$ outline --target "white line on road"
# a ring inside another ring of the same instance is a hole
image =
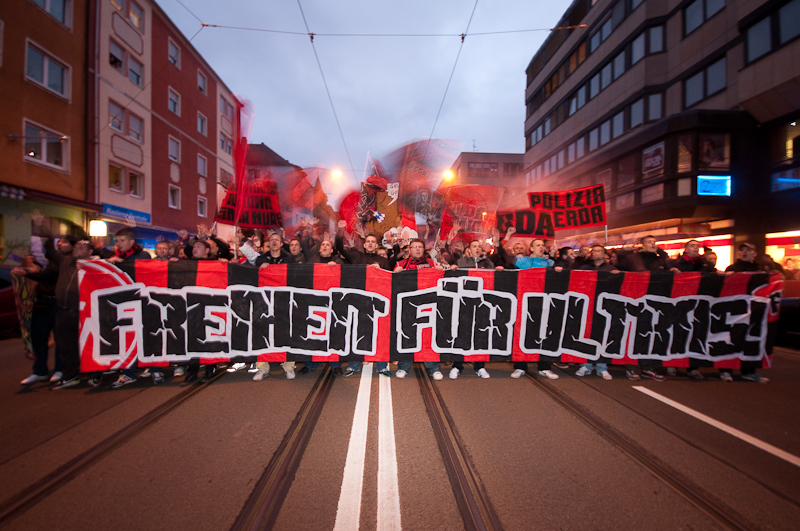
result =
[[[361,376],[355,409],[339,500],[334,531],[349,531],[358,530],[361,510],[362,495],[366,448],[372,373],[372,363],[364,363],[362,367]]]
[[[641,386],[633,386],[633,388],[697,419],[702,421],[727,433],[778,457],[796,466],[800,467],[800,458],[754,437],[703,414]]]
[[[401,521],[395,436],[393,422],[393,414],[391,390],[391,378],[379,376],[379,452],[378,475],[378,492],[377,529],[381,531],[401,531]]]

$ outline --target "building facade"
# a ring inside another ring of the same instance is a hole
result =
[[[527,67],[525,176],[534,190],[560,190],[600,183],[605,185],[609,225],[606,232],[563,235],[624,245],[652,232],[673,253],[689,238],[696,238],[718,251],[721,266],[734,259],[736,244],[749,240],[778,261],[800,254],[800,222],[791,207],[800,203],[800,162],[793,147],[800,131],[796,123],[800,115],[800,0],[762,1],[708,0],[575,0],[557,26],[584,26],[552,33]]]
[[[37,210],[45,216],[52,232],[79,234],[90,213],[98,210],[91,182],[87,182],[86,99],[87,35],[86,16],[89,0],[6,0],[0,4],[0,133],[0,253],[5,263],[17,263],[31,245],[31,212]]]
[[[451,167],[456,184],[480,184],[504,187],[522,187],[526,185],[523,169],[524,165],[524,154],[468,152],[461,152]]]

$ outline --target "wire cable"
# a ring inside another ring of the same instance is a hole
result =
[[[314,44],[314,35],[316,34],[311,33],[301,4],[301,0],[297,0],[298,5],[307,31],[310,38],[311,44],[322,79],[335,119],[350,165],[353,176],[355,179],[356,174],[339,119],[335,107],[321,64],[319,57]]]
[[[426,160],[427,153],[439,118],[455,71],[460,57],[461,52],[463,49],[464,41],[472,21],[479,0],[476,0],[471,14],[465,31],[461,38],[461,43],[449,78],[446,87],[445,91],[430,134],[422,160]]]
[[[202,25],[204,25],[202,20],[184,4],[182,0],[175,0],[188,12]]]
[[[445,33],[331,33],[306,33],[294,31],[281,30],[212,24],[202,23],[206,27],[222,29],[227,29],[294,35],[309,37],[309,36],[322,37],[456,37],[460,38],[468,36],[482,36],[506,34],[566,30],[585,28],[586,24],[548,28],[539,28],[516,30],[508,30],[488,32],[468,33],[461,34]]]

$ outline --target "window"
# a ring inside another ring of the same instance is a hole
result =
[[[596,97],[600,90],[600,75],[599,73],[591,78],[590,83],[590,99]]]
[[[114,165],[109,165],[109,188],[111,191],[122,192],[123,190],[123,169]]]
[[[139,142],[143,142],[144,123],[142,119],[130,113],[129,112],[128,120],[128,124],[129,128],[128,132],[128,136],[133,139]]]
[[[233,120],[233,106],[222,96],[220,96],[220,110],[221,114],[228,118],[229,120]]]
[[[611,62],[605,65],[601,71],[601,91],[609,86],[612,81],[612,64]]]
[[[624,112],[621,112],[614,116],[612,122],[613,129],[612,133],[614,139],[620,136],[624,133]]]
[[[577,95],[572,96],[569,101],[568,116],[572,116],[577,110]]]
[[[207,202],[205,198],[198,196],[197,211],[197,215],[204,218],[207,217]]]
[[[641,33],[632,43],[631,48],[631,65],[635,64],[645,56],[645,33]]]
[[[180,116],[180,95],[172,89],[168,89],[168,109],[173,113]]]
[[[630,154],[619,159],[617,171],[617,188],[623,188],[634,184],[636,179],[636,166],[637,154]]]
[[[600,129],[600,144],[603,145],[607,144],[610,140],[611,130],[611,121],[606,121],[601,124]]]
[[[601,33],[601,41],[605,41],[611,34],[613,28],[612,25],[612,20],[610,17],[602,26],[600,31]]]
[[[52,131],[31,122],[26,121],[24,125],[24,158],[29,161],[58,169],[67,170],[67,165],[65,157],[69,152],[68,147],[68,138],[60,133]]]
[[[568,153],[567,160],[568,158],[568,163],[570,163],[574,162],[575,158],[575,143],[573,143],[568,146]]]
[[[596,50],[599,45],[601,41],[601,35],[600,31],[598,31],[591,37],[590,42],[590,51],[593,52]]]
[[[129,195],[138,198],[142,198],[144,194],[144,178],[142,175],[129,171],[128,174],[128,185],[129,183],[128,191]]]
[[[695,0],[684,9],[684,35],[688,35],[695,30],[706,21],[725,7],[725,0]]]
[[[549,116],[545,121],[544,124],[544,135],[547,136],[550,132],[551,124],[551,120]]]
[[[128,19],[131,24],[138,30],[143,33],[144,29],[144,13],[143,9],[132,0],[129,1],[128,15]]]
[[[586,100],[586,86],[584,85],[578,89],[577,94],[577,105],[578,109],[582,108],[585,104]]]
[[[198,88],[201,93],[206,94],[207,88],[207,79],[205,75],[199,71],[198,72]]]
[[[168,142],[168,149],[169,159],[176,162],[180,162],[180,142],[176,139],[170,136]]]
[[[143,65],[133,58],[129,56],[128,59],[128,63],[129,79],[136,85],[140,87],[143,85]]]
[[[772,19],[767,17],[754,25],[747,30],[747,61],[751,62],[757,59],[771,51],[772,43],[771,25]]]
[[[205,116],[198,112],[197,119],[197,129],[200,134],[207,135],[207,121]]]
[[[618,79],[625,71],[625,52],[624,50],[614,58],[613,64],[613,68],[614,72],[613,71],[614,80]]]
[[[223,133],[220,133],[220,149],[224,151],[228,154],[232,154],[232,139]],[[531,135],[534,136],[534,134]],[[535,144],[535,139],[534,142]]]
[[[122,3],[124,3],[124,0],[110,0],[110,2],[117,10],[122,11],[123,7],[122,8]]]
[[[779,27],[780,43],[784,44],[800,35],[800,26],[797,22],[800,18],[800,0],[793,0],[781,8],[779,12]]]
[[[661,183],[654,186],[642,189],[641,194],[641,203],[644,204],[650,203],[662,200],[664,197],[664,183]]]
[[[68,4],[66,0],[33,0],[35,4],[39,6],[61,23],[66,25]]]
[[[640,99],[635,102],[631,105],[630,116],[630,127],[633,128],[638,126],[643,123],[644,111],[644,99]]]
[[[584,156],[585,152],[585,141],[584,137],[581,137],[577,139],[576,144],[576,158],[580,158]]]
[[[658,93],[659,94],[653,94],[648,96],[648,121],[652,121],[660,119],[662,116],[662,94]]]
[[[109,40],[109,63],[119,72],[124,74],[124,69],[125,53],[122,47],[112,40]]]
[[[695,104],[705,98],[725,89],[726,85],[726,69],[725,58],[722,59],[711,65],[704,70],[687,79],[684,83],[684,104],[687,108]]]
[[[598,136],[599,132],[597,128],[594,129],[589,132],[589,151],[593,151],[597,149],[599,144],[598,140],[600,140]]]
[[[175,66],[180,70],[180,49],[177,44],[172,41],[172,39],[168,38],[168,60]]]
[[[180,188],[173,185],[169,185],[168,192],[168,204],[169,208],[178,209],[178,211],[181,207],[181,192]]]
[[[649,53],[651,54],[658,53],[664,51],[663,34],[664,26],[655,26],[649,29]]]
[[[68,97],[68,89],[69,69],[62,63],[51,56],[43,50],[29,43],[27,47],[26,68],[26,78],[43,87],[63,97]]]
[[[197,171],[200,176],[207,177],[207,159],[201,155],[197,155]]]
[[[110,100],[109,105],[109,127],[120,132],[124,132],[125,111],[124,111],[123,107],[117,104]]]
[[[635,10],[643,1],[644,0],[632,0],[631,3],[631,11]]]
[[[559,170],[563,168],[565,164],[565,154],[564,150],[560,150],[558,154],[558,168]]]

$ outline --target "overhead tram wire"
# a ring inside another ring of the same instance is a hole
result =
[[[188,12],[202,25],[205,26],[205,25],[201,19],[191,10],[186,6],[182,0],[176,0],[177,4],[178,3]]]
[[[461,43],[449,78],[445,89],[444,94],[433,125],[426,147],[422,160],[426,160],[427,153],[439,118],[455,71],[457,66],[467,33],[471,24],[479,0],[476,0],[465,31],[461,36]]]
[[[341,33],[321,33],[301,32],[237,26],[222,25],[203,23],[203,26],[213,28],[272,33],[312,37],[368,37],[372,38],[391,37],[427,38],[432,37],[451,37],[460,38],[470,36],[482,36],[523,33],[567,30],[585,28],[586,24],[548,28],[537,28],[517,30],[510,30],[487,32],[457,34],[451,33]]]
[[[314,34],[310,32],[310,30],[300,0],[297,0],[298,6],[300,10],[302,18],[310,39],[310,41],[323,82],[334,116],[350,165],[351,170],[354,177],[357,175],[353,164],[335,107],[324,73],[321,63],[314,44]]]

